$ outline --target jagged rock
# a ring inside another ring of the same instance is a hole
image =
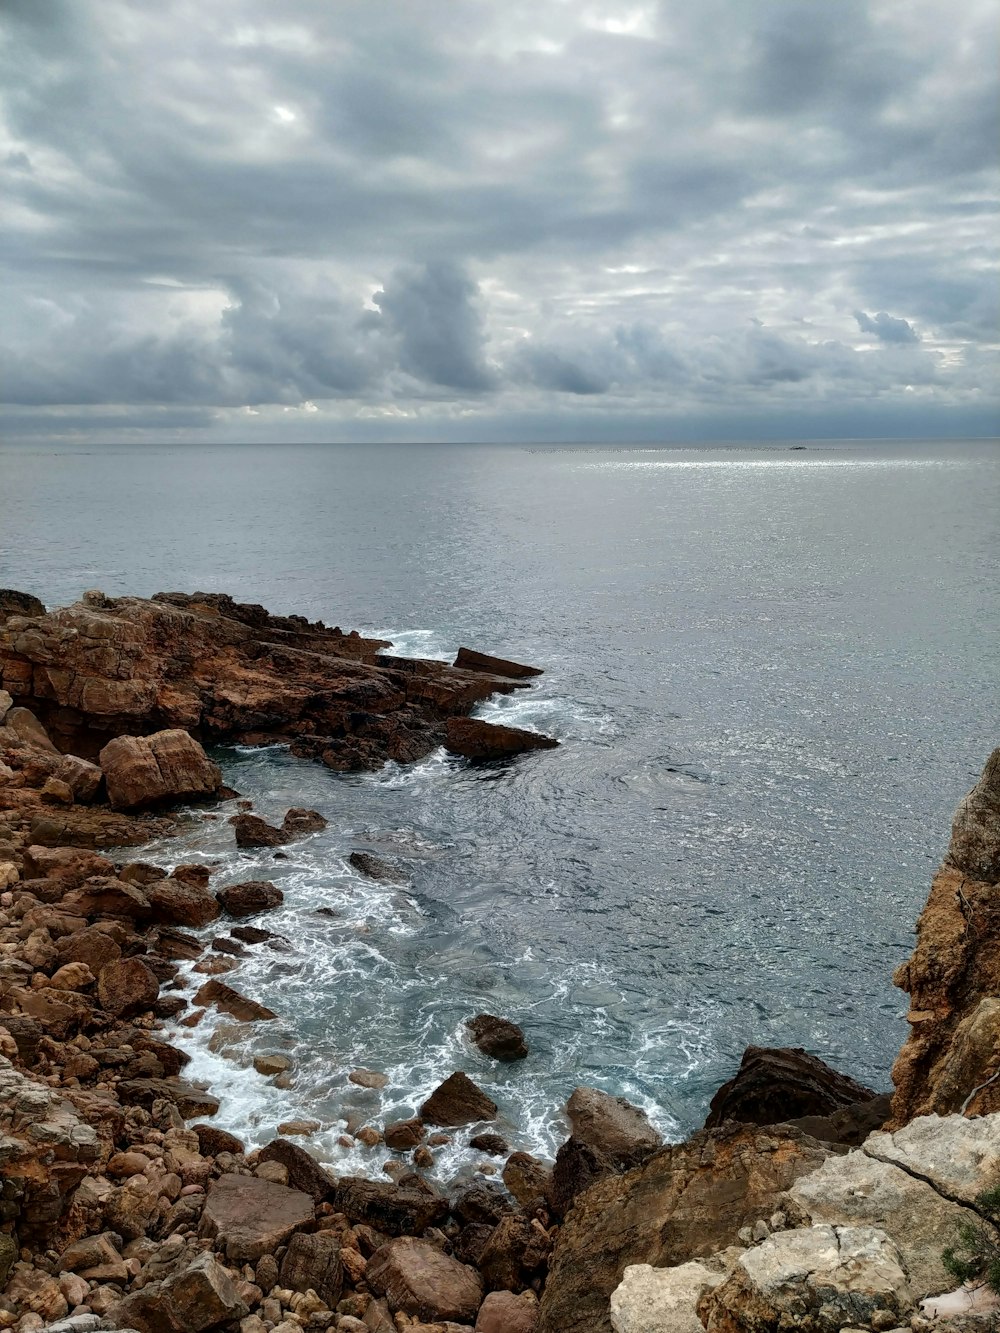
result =
[[[487,1014],[480,1014],[467,1021],[466,1025],[476,1046],[488,1056],[503,1062],[511,1062],[525,1058],[528,1054],[528,1048],[523,1030],[516,1024],[506,1019]]]
[[[26,878],[50,879],[59,881],[66,889],[77,888],[90,878],[114,876],[114,866],[110,860],[87,848],[70,846],[52,847],[33,845],[24,850],[24,870]]]
[[[533,1333],[537,1326],[539,1314],[538,1297],[530,1290],[517,1295],[506,1291],[491,1292],[485,1298],[476,1318],[475,1333]]]
[[[392,884],[405,884],[407,880],[407,874],[387,860],[370,853],[356,851],[351,853],[348,859],[350,865],[369,878],[381,882]]]
[[[521,1214],[509,1213],[498,1221],[480,1254],[477,1265],[488,1290],[505,1290],[517,1292],[526,1285],[522,1278],[524,1256],[532,1237],[531,1228],[527,1219]]]
[[[335,1210],[343,1213],[353,1222],[362,1222],[387,1235],[422,1234],[427,1227],[440,1224],[449,1214],[448,1200],[429,1187],[419,1188],[354,1177],[339,1177],[328,1199]]]
[[[97,981],[97,991],[100,1004],[108,1012],[118,1015],[132,1014],[149,1008],[159,995],[159,983],[155,975],[141,959],[133,957],[107,963],[100,971]]]
[[[296,807],[288,810],[283,819],[281,828],[287,839],[290,840],[324,830],[327,826],[327,820],[317,811],[310,809]]]
[[[714,1093],[705,1127],[713,1128],[729,1120],[760,1125],[770,1125],[807,1116],[827,1116],[843,1108],[873,1099],[876,1094],[802,1049],[748,1047],[745,1051],[737,1074]]]
[[[463,1072],[456,1072],[443,1082],[420,1107],[420,1117],[429,1124],[453,1127],[476,1122],[492,1120],[497,1114],[498,1106]]]
[[[981,779],[958,807],[946,860],[938,871],[918,923],[916,944],[911,958],[896,971],[893,981],[910,995],[910,1033],[891,1071],[895,1090],[890,1128],[896,1128],[922,1114],[984,1115],[1000,1111],[1000,892],[1000,752],[999,748],[989,757]]]
[[[164,878],[148,886],[146,893],[150,908],[151,920],[155,923],[199,928],[218,918],[221,913],[221,907],[215,896],[206,889],[171,878]]]
[[[488,674],[515,679],[534,677],[543,674],[542,669],[476,651],[460,646],[453,666],[468,671],[483,672]]]
[[[50,738],[45,728],[34,712],[27,708],[15,706],[9,709],[4,720],[4,725],[18,736],[29,748],[57,755],[59,751]]]
[[[76,801],[83,804],[93,801],[97,796],[103,777],[103,773],[99,766],[74,755],[64,755],[54,775],[58,779],[66,783],[70,788]]]
[[[478,1182],[463,1191],[452,1202],[452,1211],[455,1217],[463,1223],[486,1223],[493,1227],[506,1215],[513,1211],[511,1203],[502,1190],[496,1186]]]
[[[124,1102],[149,1108],[158,1100],[165,1099],[173,1103],[184,1119],[189,1119],[202,1115],[215,1115],[219,1108],[219,1100],[212,1095],[176,1077],[158,1077],[123,1079],[118,1085],[119,1095]]]
[[[532,1155],[516,1151],[507,1159],[502,1174],[503,1183],[521,1207],[529,1214],[546,1205],[552,1189],[552,1171]]]
[[[763,1329],[778,1329],[783,1319],[818,1333],[840,1333],[845,1327],[860,1325],[870,1328],[872,1317],[880,1312],[901,1317],[909,1313],[913,1302],[902,1257],[889,1237],[876,1227],[818,1226],[774,1234],[741,1256],[727,1280],[702,1297],[699,1308],[707,1333],[754,1333]]]
[[[221,773],[217,765],[209,761],[201,745],[179,727],[144,736],[120,736],[109,742],[100,752],[99,761],[106,780],[109,801],[115,810],[137,810],[164,803],[203,798],[215,795],[221,786]]]
[[[724,1275],[697,1261],[669,1268],[654,1268],[647,1264],[630,1266],[625,1269],[621,1283],[611,1295],[610,1320],[614,1333],[704,1333],[702,1323],[697,1314],[697,1306],[703,1294],[719,1285]]]
[[[240,918],[258,914],[279,907],[283,901],[283,893],[270,881],[248,881],[219,890],[216,896],[221,907],[229,916]]]
[[[880,1094],[863,1102],[853,1103],[825,1116],[809,1115],[794,1118],[784,1122],[819,1140],[848,1147],[859,1147],[870,1134],[881,1128],[891,1115],[892,1094]]]
[[[566,1107],[574,1138],[606,1155],[622,1167],[636,1165],[662,1144],[662,1137],[650,1123],[644,1112],[626,1101],[593,1088],[579,1087],[571,1094]]]
[[[30,594],[10,589],[0,589],[0,625],[12,616],[36,617],[45,615],[45,605],[38,598]]]
[[[309,1194],[317,1204],[328,1198],[335,1187],[335,1180],[308,1151],[284,1138],[276,1138],[259,1151],[260,1162],[273,1161],[284,1166],[288,1172],[288,1184],[294,1188]]]
[[[202,1333],[206,1330],[241,1319],[247,1315],[248,1309],[238,1292],[230,1274],[210,1253],[200,1255],[179,1272],[159,1282],[154,1281],[126,1296],[109,1314],[113,1326],[123,1329],[134,1328],[140,1333]]]
[[[280,1286],[299,1292],[314,1291],[329,1309],[334,1309],[342,1294],[344,1280],[343,1267],[340,1258],[340,1237],[330,1232],[321,1232],[316,1234],[298,1233],[292,1236],[280,1267]]]
[[[474,760],[493,760],[509,758],[532,750],[556,748],[560,742],[542,734],[465,717],[453,717],[448,719],[444,743],[448,751],[459,756]]]
[[[215,1156],[224,1152],[235,1154],[240,1154],[244,1152],[245,1146],[242,1140],[226,1131],[215,1126],[204,1124],[197,1124],[191,1127],[197,1137],[200,1151],[207,1156]]]
[[[230,818],[228,822],[233,826],[237,845],[241,848],[276,847],[284,845],[289,839],[284,831],[269,824],[261,817],[248,813],[240,813]]]
[[[558,1234],[543,1294],[540,1333],[610,1333],[609,1300],[627,1265],[675,1266],[713,1253],[736,1242],[739,1229],[773,1213],[783,1205],[789,1185],[824,1162],[830,1149],[786,1127],[764,1128],[728,1125],[715,1130],[698,1132],[685,1143],[661,1148],[639,1168],[600,1181],[579,1195]]]
[[[295,1231],[314,1222],[314,1206],[312,1197],[302,1192],[253,1177],[236,1175],[223,1175],[209,1184],[198,1235],[211,1237],[233,1263],[253,1263],[287,1241]]]
[[[278,1016],[269,1009],[245,997],[229,986],[214,978],[201,986],[192,1001],[196,1007],[206,1007],[211,1005],[241,1021],[265,1021],[274,1019]]]
[[[368,1262],[366,1280],[375,1293],[386,1297],[390,1309],[432,1320],[450,1320],[469,1324],[475,1319],[483,1298],[482,1282],[475,1271],[453,1259],[428,1242],[406,1236],[391,1241],[376,1251]]]

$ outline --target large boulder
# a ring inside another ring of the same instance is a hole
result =
[[[533,750],[555,748],[560,744],[557,740],[539,733],[465,717],[453,717],[448,719],[444,744],[450,753],[473,760],[496,760],[509,758]]]
[[[474,1043],[487,1056],[505,1062],[512,1062],[525,1058],[528,1054],[528,1048],[523,1030],[516,1024],[509,1020],[489,1014],[480,1014],[467,1021],[466,1026]]]
[[[159,982],[153,972],[140,958],[131,957],[109,962],[101,969],[97,979],[98,998],[102,1008],[113,1014],[120,1016],[137,1013],[152,1006],[159,994]]]
[[[311,1195],[256,1177],[231,1174],[222,1176],[210,1183],[199,1227],[199,1235],[211,1237],[232,1263],[254,1263],[265,1254],[272,1253],[301,1228],[313,1225],[314,1205]]]
[[[145,889],[151,912],[151,919],[154,923],[199,928],[218,918],[222,909],[216,897],[205,888],[173,878],[165,878],[151,884]]]
[[[280,1286],[299,1292],[315,1291],[329,1309],[334,1309],[341,1296],[344,1280],[343,1267],[340,1257],[340,1236],[331,1232],[308,1234],[300,1232],[293,1235],[281,1263],[279,1278]]]
[[[477,1122],[492,1120],[497,1114],[498,1107],[469,1077],[460,1071],[454,1073],[434,1090],[420,1108],[420,1116],[426,1123],[440,1126],[455,1127]]]
[[[713,1128],[729,1120],[760,1125],[769,1125],[807,1116],[825,1116],[852,1105],[873,1099],[877,1094],[802,1049],[749,1047],[745,1050],[738,1072],[713,1095],[705,1128]]]
[[[209,1252],[200,1255],[178,1272],[160,1281],[150,1282],[125,1296],[109,1313],[113,1328],[137,1329],[139,1333],[203,1333],[207,1330],[231,1324],[245,1317],[248,1310],[234,1283],[232,1275]]]
[[[184,730],[173,728],[145,736],[120,736],[109,742],[100,752],[99,761],[106,780],[109,801],[115,810],[138,810],[164,804],[215,796],[222,784],[221,770],[208,759],[202,746]]]
[[[334,1179],[309,1152],[286,1139],[278,1137],[266,1145],[259,1152],[259,1161],[276,1161],[285,1167],[288,1173],[288,1184],[293,1188],[310,1194],[316,1203],[322,1202],[329,1197],[336,1184]]]
[[[603,1179],[578,1195],[556,1239],[542,1300],[540,1333],[610,1333],[609,1300],[628,1265],[672,1266],[708,1256],[737,1241],[739,1229],[767,1218],[784,1205],[788,1186],[826,1161],[830,1149],[790,1128],[727,1125],[713,1131],[700,1131],[685,1143],[656,1150],[639,1168]]]
[[[283,903],[283,893],[270,881],[247,881],[221,889],[216,896],[220,905],[227,915],[237,918],[242,918],[275,909]]]
[[[415,1184],[400,1185],[357,1177],[339,1177],[328,1199],[336,1211],[344,1213],[352,1223],[364,1223],[385,1234],[393,1236],[423,1233],[427,1227],[441,1224],[449,1213],[448,1200],[431,1187],[420,1188]]]
[[[483,1291],[481,1279],[473,1269],[446,1255],[432,1243],[407,1236],[395,1239],[375,1251],[367,1264],[366,1281],[375,1293],[386,1298],[391,1311],[415,1315],[424,1320],[473,1323],[482,1303]]]
[[[566,1108],[574,1138],[605,1154],[622,1167],[636,1165],[662,1144],[662,1137],[649,1121],[645,1113],[622,1098],[612,1096],[597,1089],[579,1086],[570,1096]]]
[[[705,1333],[697,1312],[698,1303],[705,1292],[712,1290],[723,1280],[723,1274],[699,1261],[691,1261],[685,1264],[669,1268],[654,1268],[647,1264],[626,1267],[621,1283],[612,1293],[610,1305],[610,1320],[614,1333]]]

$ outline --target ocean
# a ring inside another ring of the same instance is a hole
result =
[[[405,1117],[453,1069],[464,1069],[494,1097],[510,1144],[550,1155],[566,1131],[560,1108],[575,1085],[591,1084],[642,1105],[670,1139],[702,1123],[712,1091],[734,1072],[746,1044],[801,1046],[879,1090],[905,1034],[906,997],[892,988],[959,801],[1000,739],[1000,452],[995,442],[924,441],[715,447],[315,446],[7,446],[0,461],[0,581],[58,606],[94,586],[111,595],[208,589],[391,639],[400,653],[447,658],[462,644],[545,668],[534,687],[483,706],[479,715],[545,731],[563,744],[496,767],[470,766],[439,751],[420,763],[365,775],[336,774],[277,748],[218,750],[226,779],[269,818],[302,804],[325,814],[329,828],[284,850],[237,852],[227,823],[195,811],[182,837],[140,854],[167,864],[202,858],[216,865],[213,885],[265,877],[284,889],[285,905],[262,922],[285,940],[256,950],[226,980],[279,1012],[278,1022],[249,1028],[221,1019],[177,1034],[223,1103],[219,1122],[259,1144],[286,1118],[321,1122],[310,1146],[345,1169],[379,1172],[386,1153],[338,1143],[345,1126]],[[494,1065],[467,1043],[463,1020],[485,1009],[522,1024],[532,1052],[515,1066]],[[359,848],[392,857],[407,875],[397,887],[366,880],[346,860]],[[293,1059],[291,1087],[280,1088],[252,1071],[253,1054],[278,1051]],[[445,1177],[468,1159],[461,1130],[436,1164]],[[347,1081],[359,1066],[389,1075],[381,1093]]]

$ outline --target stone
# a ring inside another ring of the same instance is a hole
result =
[[[389,1077],[384,1073],[362,1068],[351,1071],[348,1075],[348,1080],[355,1085],[365,1088],[377,1090],[384,1088],[389,1083]]]
[[[95,978],[90,968],[86,963],[77,961],[64,964],[50,977],[49,984],[52,988],[75,991],[85,989],[94,984]]]
[[[523,679],[543,675],[542,669],[476,651],[460,646],[454,663],[455,667],[468,671],[484,672],[488,674],[515,679]]]
[[[240,813],[230,818],[228,822],[234,829],[237,846],[241,848],[275,847],[284,845],[289,839],[284,831],[269,824],[262,818],[254,814]]]
[[[473,1323],[483,1300],[482,1282],[475,1271],[446,1255],[433,1244],[408,1236],[391,1241],[377,1250],[368,1262],[365,1280],[376,1294],[385,1297],[391,1310],[417,1316],[426,1320],[451,1320],[461,1323]]]
[[[537,1327],[539,1315],[539,1303],[535,1292],[530,1290],[517,1295],[507,1291],[494,1291],[486,1296],[476,1318],[475,1333],[533,1333]],[[675,1333],[685,1333],[684,1329]],[[670,1333],[676,1332],[671,1328]]]
[[[218,902],[227,915],[240,918],[258,914],[275,908],[281,905],[284,895],[273,883],[266,881],[248,881],[221,889],[216,895]]]
[[[420,1116],[426,1123],[450,1127],[491,1120],[497,1115],[497,1105],[463,1072],[456,1072],[438,1086],[420,1108]]]
[[[192,1001],[196,1007],[214,1006],[222,1012],[227,1013],[241,1021],[268,1021],[278,1017],[273,1011],[245,997],[224,983],[214,978],[201,986]]]
[[[199,1235],[212,1238],[230,1261],[238,1263],[253,1263],[286,1242],[297,1229],[314,1223],[314,1205],[312,1197],[306,1193],[252,1177],[236,1175],[223,1175],[210,1183],[201,1217]]]
[[[500,1156],[509,1152],[509,1144],[501,1135],[488,1132],[472,1136],[469,1141],[470,1148],[495,1156]]]
[[[488,1223],[491,1227],[496,1225],[503,1216],[513,1211],[511,1203],[502,1190],[495,1186],[477,1182],[458,1194],[453,1201],[452,1210],[455,1217],[464,1224],[477,1223]]]
[[[608,1313],[610,1297],[629,1265],[675,1266],[710,1255],[736,1242],[739,1230],[785,1205],[790,1185],[826,1162],[830,1149],[785,1126],[770,1129],[732,1124],[694,1134],[686,1143],[662,1147],[637,1168],[602,1179],[578,1195],[557,1236],[542,1297],[541,1327],[545,1333],[608,1333],[611,1327]]]
[[[296,1119],[282,1122],[277,1126],[278,1135],[294,1135],[309,1136],[319,1131],[322,1127],[321,1122],[316,1120]]]
[[[173,1104],[183,1119],[191,1119],[199,1116],[216,1114],[220,1104],[217,1097],[176,1077],[148,1077],[144,1078],[123,1079],[117,1086],[119,1097],[124,1102],[152,1109],[156,1101],[167,1101]]]
[[[24,744],[35,750],[39,750],[55,755],[59,754],[58,748],[52,742],[44,726],[29,708],[14,706],[8,710],[4,722],[5,727],[15,732]]]
[[[552,1171],[531,1154],[516,1152],[507,1159],[502,1174],[504,1185],[528,1214],[546,1206],[552,1188]]]
[[[712,1128],[728,1120],[761,1125],[774,1124],[806,1116],[825,1116],[856,1103],[862,1103],[875,1097],[876,1093],[833,1069],[821,1060],[801,1049],[782,1048],[773,1049],[750,1046],[745,1050],[737,1075],[719,1088],[713,1097],[705,1127]]]
[[[506,1019],[487,1014],[480,1014],[467,1021],[466,1025],[474,1042],[483,1053],[494,1059],[504,1062],[511,1062],[525,1058],[528,1053],[528,1048],[523,1030],[516,1024]]]
[[[109,742],[100,752],[99,763],[104,774],[111,806],[116,810],[137,810],[161,804],[215,796],[221,784],[221,771],[207,757],[202,746],[184,730],[174,728],[143,736],[120,736]]]
[[[610,1320],[614,1333],[660,1333],[667,1330],[671,1333],[703,1333],[703,1326],[697,1314],[699,1300],[707,1290],[713,1290],[724,1279],[722,1274],[697,1261],[692,1262],[666,1269],[654,1268],[647,1264],[630,1266],[625,1269],[621,1282],[611,1295]]]
[[[180,1271],[160,1281],[155,1281],[126,1296],[110,1313],[113,1327],[134,1328],[140,1333],[198,1333],[244,1318],[249,1312],[228,1271],[209,1253],[203,1253]]]
[[[649,1121],[645,1113],[625,1100],[592,1088],[579,1087],[571,1094],[566,1107],[574,1138],[608,1157],[621,1169],[637,1165],[662,1144],[662,1138]]]
[[[203,887],[188,884],[172,878],[165,878],[149,886],[146,891],[152,921],[163,925],[199,928],[218,918],[222,909],[215,896]]]
[[[296,1233],[291,1239],[280,1266],[280,1285],[298,1292],[314,1291],[329,1309],[334,1309],[342,1294],[344,1282],[343,1267],[340,1257],[340,1239],[334,1232],[319,1232],[315,1234]]]
[[[96,800],[104,774],[98,765],[74,755],[64,755],[54,775],[58,779],[66,783],[70,788],[76,801],[82,804],[87,804]]]
[[[401,1185],[355,1177],[339,1177],[328,1198],[335,1211],[344,1213],[352,1223],[364,1223],[387,1235],[422,1234],[428,1227],[442,1223],[448,1215],[449,1205],[446,1199],[430,1187],[418,1188],[416,1184]]]
[[[106,965],[118,961],[121,957],[121,948],[107,931],[95,926],[73,933],[60,939],[56,946],[58,958],[62,964],[77,962],[85,964],[96,977]]]
[[[312,833],[321,831],[327,827],[327,820],[317,811],[309,809],[296,807],[288,810],[283,819],[281,828],[287,840],[308,835]]]
[[[292,1063],[289,1057],[278,1054],[254,1056],[253,1065],[256,1072],[266,1077],[272,1077],[290,1069]]]
[[[33,845],[25,849],[24,856],[25,878],[56,879],[64,883],[67,889],[79,887],[84,881],[94,876],[112,876],[114,871],[113,863],[107,858],[87,848],[68,846],[53,847]]]
[[[53,775],[46,780],[40,792],[40,799],[47,804],[58,806],[72,806],[74,802],[74,792],[68,783]]]
[[[408,881],[405,872],[386,859],[373,854],[360,851],[356,851],[351,853],[348,859],[350,865],[369,878],[380,882],[392,884],[404,884]]]
[[[329,1197],[335,1186],[334,1177],[324,1169],[310,1153],[298,1145],[282,1138],[276,1138],[259,1150],[259,1161],[274,1161],[283,1165],[288,1171],[290,1184],[293,1188],[309,1194],[317,1204]]]
[[[197,1124],[191,1127],[197,1137],[200,1151],[207,1156],[214,1156],[224,1152],[234,1154],[243,1154],[245,1147],[243,1141],[230,1133],[215,1126],[204,1124]]]
[[[523,1259],[531,1237],[530,1225],[523,1215],[510,1213],[500,1218],[480,1254],[477,1265],[487,1289],[518,1291],[526,1285],[522,1279]]]
[[[976,784],[962,800],[954,816],[949,847],[946,856],[947,861],[972,879],[988,882],[1000,882],[1000,746],[987,759],[982,775]]]
[[[542,734],[465,717],[453,717],[448,719],[445,736],[445,747],[451,753],[473,760],[495,760],[509,758],[532,750],[556,748],[559,744],[558,740]]]
[[[122,1016],[139,1012],[150,1007],[159,995],[159,982],[153,972],[140,958],[132,957],[107,963],[101,970],[97,979],[97,995],[101,1007],[111,1013]]]
[[[775,1234],[741,1255],[728,1278],[700,1299],[699,1312],[708,1333],[729,1333],[733,1330],[777,1329],[782,1320],[793,1320],[817,1333],[838,1333],[849,1324],[871,1327],[874,1314],[884,1311],[895,1317],[907,1315],[914,1304],[903,1259],[890,1238],[878,1228],[816,1225]]]
[[[387,1147],[395,1151],[406,1151],[417,1146],[425,1136],[426,1131],[423,1121],[417,1117],[407,1120],[387,1123],[383,1131],[383,1138]]]

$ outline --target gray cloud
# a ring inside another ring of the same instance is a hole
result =
[[[605,431],[608,419],[710,422],[723,408],[765,424],[819,402],[854,423],[850,434],[885,430],[887,403],[907,420],[916,396],[928,411],[981,412],[997,405],[995,49],[999,17],[989,0],[920,0],[904,7],[887,0],[703,0],[601,0],[596,6],[453,0],[445,11],[425,0],[361,3],[166,0],[156,7],[111,0],[8,0],[0,10],[0,168],[4,206],[0,356],[17,430],[62,430],[74,405],[81,423],[123,410],[173,431],[305,430],[446,431],[449,419],[484,436],[545,418]]]

